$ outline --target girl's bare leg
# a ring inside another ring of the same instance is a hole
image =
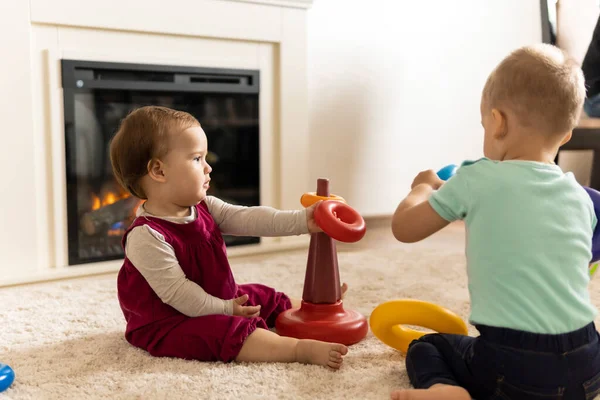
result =
[[[305,339],[298,339],[280,336],[274,332],[260,328],[257,328],[245,341],[235,361],[244,362],[296,362],[321,365],[329,367],[333,369],[339,369],[343,361],[343,356],[347,354],[348,350],[345,345]]]

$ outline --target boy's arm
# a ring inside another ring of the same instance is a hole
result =
[[[434,191],[433,187],[428,184],[424,183],[415,186],[406,198],[398,206],[393,216],[392,223],[392,231],[394,236],[398,241],[406,243],[413,243],[424,239],[448,225],[449,222],[440,216],[429,203],[429,198]]]
[[[239,236],[271,237],[280,236],[289,236],[305,234],[309,232],[306,209],[302,210],[281,211],[271,207],[263,206],[249,207],[233,205],[225,202],[213,196],[207,196],[205,201],[210,213],[223,234]]]

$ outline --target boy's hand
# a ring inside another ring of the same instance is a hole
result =
[[[308,226],[309,233],[315,233],[322,232],[322,229],[319,227],[314,219],[314,211],[317,206],[317,205],[321,203],[321,201],[319,201],[314,204],[306,209],[307,224]]]
[[[421,184],[425,184],[430,186],[435,190],[439,189],[445,182],[439,178],[436,173],[432,170],[427,170],[421,172],[415,177],[411,186],[411,190],[412,189]]]
[[[260,313],[261,305],[255,306],[243,306],[248,300],[249,296],[245,294],[233,300],[233,316],[239,316],[243,317],[250,318],[258,317]]]

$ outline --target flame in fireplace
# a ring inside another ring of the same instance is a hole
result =
[[[131,196],[127,193],[120,195],[116,194],[112,192],[107,192],[102,199],[96,194],[92,194],[92,211],[97,210],[102,207],[112,204],[121,199],[125,199]]]
[[[129,193],[124,192],[118,194],[111,191],[107,191],[102,197],[102,198],[95,194],[92,194],[92,206],[91,211],[94,211],[106,206],[116,203],[117,201],[131,197]],[[107,236],[122,236],[126,230],[126,226],[121,222],[120,222],[113,225],[107,232]],[[144,200],[139,200],[136,204],[131,211],[131,216],[133,217],[137,214],[137,209],[143,204]]]
[[[99,197],[94,194],[92,196],[92,210],[96,210],[100,208],[101,206],[101,202]]]
[[[143,204],[144,200],[137,199],[118,187],[109,183],[102,188],[99,193],[90,192],[90,209],[81,216],[80,223],[82,231],[89,236],[105,235],[109,237],[122,236],[125,232],[129,225],[135,218],[139,207]]]
[[[106,196],[104,201],[103,202],[103,206],[107,205],[112,204],[115,202],[116,202],[117,198],[115,194],[111,192],[109,192]],[[127,195],[126,197],[128,197]]]

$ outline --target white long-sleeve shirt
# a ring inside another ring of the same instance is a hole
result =
[[[127,237],[125,249],[126,256],[163,302],[171,306],[183,314],[192,317],[214,314],[224,314],[231,315],[233,311],[233,299],[221,299],[209,294],[200,286],[186,277],[176,257],[173,247],[165,241],[164,236],[147,225],[140,225],[131,230]],[[207,196],[205,202],[215,222],[223,234],[242,236],[290,236],[308,233],[306,210],[282,211],[267,206],[249,207],[232,205],[212,196]],[[157,217],[147,212],[142,205],[138,208],[137,216],[148,216],[182,224],[193,222],[197,217],[195,207],[191,207],[190,215],[183,217]]]

